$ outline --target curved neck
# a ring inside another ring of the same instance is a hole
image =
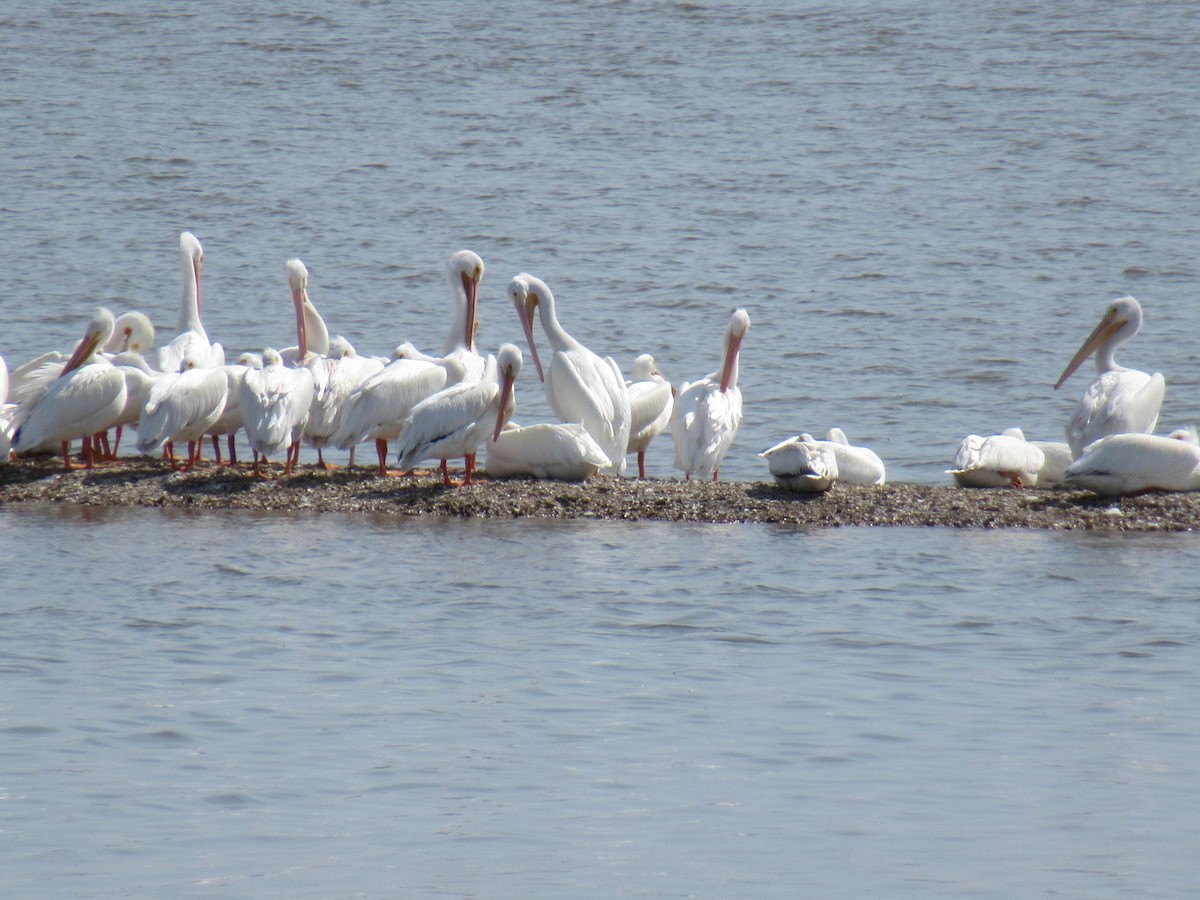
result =
[[[561,325],[557,319],[553,294],[548,291],[539,292],[538,303],[538,309],[539,319],[549,344],[556,353],[581,346]]]
[[[330,341],[328,329],[321,316],[305,294],[303,306],[303,314],[305,326],[305,337],[308,350],[321,356],[329,355]]]
[[[190,254],[181,254],[182,296],[177,326],[177,333],[183,333],[194,330],[208,340],[200,318],[200,271]]]

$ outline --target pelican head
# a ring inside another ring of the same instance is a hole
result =
[[[460,287],[465,303],[465,308],[461,324],[463,329],[461,335],[454,335],[455,340],[461,338],[463,347],[473,349],[476,326],[478,287],[484,273],[484,263],[479,255],[469,250],[460,250],[451,255],[447,269],[451,290],[457,299]],[[456,310],[456,325],[459,322]]]
[[[61,371],[59,377],[63,377],[91,360],[97,349],[108,341],[113,333],[115,322],[113,315],[108,309],[102,307],[98,309],[86,328],[84,337],[76,347],[72,355]]]
[[[150,320],[143,312],[131,311],[122,314],[115,320],[113,333],[102,349],[109,353],[119,353],[129,351],[143,354],[153,346],[155,331]]]
[[[265,348],[261,354],[262,368],[282,365],[282,358],[278,351],[272,348]]]
[[[336,359],[357,357],[356,351],[352,344],[345,338],[340,335],[336,335],[331,339],[328,357]]]
[[[634,381],[647,381],[651,379],[656,375],[662,377],[662,373],[658,369],[655,359],[651,354],[646,353],[638,356],[634,361],[632,367],[632,377]]]
[[[1102,318],[1080,347],[1055,384],[1057,390],[1092,353],[1097,353],[1096,363],[1098,371],[1103,372],[1118,369],[1113,359],[1117,347],[1132,337],[1140,330],[1143,316],[1141,306],[1133,296],[1125,296],[1109,304]]]
[[[537,351],[533,328],[534,312],[543,300],[553,304],[553,297],[545,283],[530,274],[522,273],[513,277],[508,287],[507,293],[517,312],[520,321],[538,373],[539,380],[545,382],[543,368]]]
[[[750,318],[745,309],[738,309],[732,314],[726,335],[724,361],[719,389],[723,394],[736,380],[738,357],[742,341],[750,326]]]
[[[515,409],[514,388],[515,380],[523,366],[523,357],[519,348],[509,342],[500,346],[498,354],[498,373],[501,390],[497,419],[492,440],[496,440]]]
[[[301,260],[294,258],[286,261],[285,266],[296,317],[298,344],[297,356],[298,360],[304,360],[307,354],[308,346],[305,307],[310,303],[307,292],[308,271]]]

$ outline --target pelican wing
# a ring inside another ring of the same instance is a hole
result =
[[[610,465],[610,460],[583,426],[575,423],[552,423],[524,427],[508,424],[496,440],[487,442],[487,472],[493,478],[507,478],[517,476],[529,476],[540,479],[571,481],[581,481]]]
[[[1092,383],[1077,405],[1066,429],[1068,442],[1076,455],[1093,442],[1108,435],[1126,433],[1150,433],[1155,429],[1165,392],[1165,380],[1161,374],[1150,375],[1136,370],[1117,370],[1104,373]]]
[[[12,444],[18,452],[52,446],[56,443],[90,435],[109,426],[124,408],[127,393],[124,377],[117,369],[106,363],[94,363],[83,366],[52,382],[42,397],[15,426]]]
[[[474,428],[494,406],[499,394],[499,387],[493,379],[467,384],[461,383],[450,386],[415,405],[401,427],[398,449],[401,469],[408,469],[426,458],[441,458],[474,453],[482,442],[485,427]]]
[[[166,440],[196,440],[219,417],[224,408],[228,384],[225,373],[220,369],[191,369],[161,378],[151,387],[147,401],[139,420],[138,437],[138,449],[145,453],[160,446]]]
[[[1088,446],[1082,455],[1067,468],[1064,478],[1066,485],[1080,487],[1105,495],[1131,494],[1151,490],[1186,491],[1200,489],[1200,448],[1189,441],[1153,435],[1125,433],[1106,437]]]
[[[344,450],[370,437],[380,437],[387,433],[393,440],[401,424],[417,403],[444,387],[446,380],[446,371],[442,366],[419,360],[397,359],[369,378],[351,392],[342,415],[342,421],[331,441]]]
[[[651,380],[634,382],[628,385],[628,390],[630,405],[630,433],[626,452],[636,452],[645,448],[653,438],[663,431],[670,421],[673,402],[670,383],[659,377]]]
[[[689,385],[676,397],[672,418],[672,431],[676,452],[676,467],[688,474],[706,477],[713,475],[732,443],[742,418],[742,401],[740,389],[735,386],[722,393],[717,383],[710,377]]]

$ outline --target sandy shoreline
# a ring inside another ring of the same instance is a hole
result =
[[[965,528],[1007,527],[1117,531],[1190,531],[1200,529],[1200,493],[1157,494],[1114,500],[1062,489],[977,489],[909,484],[865,487],[839,484],[826,494],[811,496],[792,493],[765,482],[709,483],[596,477],[583,484],[523,480],[481,481],[473,486],[446,488],[435,475],[382,478],[366,467],[321,471],[305,465],[293,476],[256,482],[246,470],[208,466],[192,472],[175,472],[161,460],[128,458],[93,471],[63,471],[60,459],[44,458],[0,468],[0,508],[23,504],[49,504],[297,511],[369,512],[404,516],[437,515],[461,517],[638,520],[723,523],[767,523],[806,526],[935,526]]]

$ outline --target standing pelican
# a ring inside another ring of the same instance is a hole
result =
[[[268,347],[262,354],[262,369],[248,369],[245,373],[239,391],[239,400],[248,441],[254,454],[254,477],[265,478],[260,467],[262,459],[287,451],[284,474],[290,474],[299,457],[299,443],[312,401],[313,391],[312,374],[306,369],[285,367],[278,352]]]
[[[60,443],[66,468],[74,468],[70,460],[69,444],[76,437],[81,437],[86,468],[93,468],[95,463],[91,440],[93,434],[108,427],[124,408],[127,391],[124,376],[109,363],[97,358],[97,351],[111,336],[114,324],[112,313],[101,307],[89,323],[84,337],[57,377],[37,402],[26,410],[20,410],[12,440],[13,449],[20,453]]]
[[[1137,433],[1126,433],[1107,436],[1092,444],[1065,470],[1064,483],[1070,487],[1079,487],[1108,496],[1136,494],[1151,491],[1200,491],[1200,448],[1197,444],[1195,430],[1176,431],[1167,437]]]
[[[1024,487],[1036,485],[1045,462],[1045,454],[1041,449],[1025,439],[1022,429],[1013,427],[999,434],[985,437],[972,433],[962,440],[956,454],[954,468],[946,471],[952,475],[959,486],[970,487]]]
[[[424,458],[440,459],[444,484],[451,485],[446,462],[448,458],[464,457],[465,476],[463,484],[472,484],[477,451],[488,435],[498,433],[513,410],[513,385],[522,365],[522,357],[519,348],[507,343],[501,346],[498,357],[488,357],[483,380],[477,382],[455,384],[417,403],[401,426],[399,438],[399,468],[407,472]]]
[[[1156,425],[1165,391],[1164,376],[1125,368],[1114,362],[1116,349],[1135,335],[1141,327],[1143,316],[1140,304],[1130,295],[1111,302],[1097,326],[1085,340],[1056,383],[1056,390],[1092,353],[1096,353],[1096,366],[1099,376],[1090,386],[1077,405],[1065,431],[1073,454],[1078,457],[1086,446],[1106,435],[1125,433],[1151,433]]]
[[[605,471],[620,476],[625,470],[631,423],[629,392],[618,367],[611,357],[601,358],[569,335],[557,320],[553,293],[542,280],[527,274],[519,274],[509,283],[508,294],[516,309],[549,404],[561,421],[582,424],[612,463]],[[535,308],[553,353],[548,369],[543,373],[533,333],[533,313]]]
[[[683,471],[687,480],[693,475],[718,481],[720,464],[732,443],[742,419],[742,396],[737,384],[740,347],[751,320],[744,309],[738,309],[732,314],[724,339],[724,357],[721,369],[694,383],[683,385],[675,399],[672,415],[672,431],[675,447],[675,467]]]
[[[188,461],[182,468],[188,470],[196,465],[199,447],[203,437],[222,414],[226,402],[228,383],[224,368],[201,368],[195,358],[188,356],[182,361],[179,372],[164,375],[154,383],[139,419],[137,449],[145,455],[167,443],[172,452],[168,453],[174,466],[173,443],[188,443]]]
[[[159,372],[177,372],[184,357],[191,355],[204,367],[214,367],[224,364],[224,351],[219,343],[210,343],[201,320],[200,281],[204,254],[199,240],[188,231],[180,234],[180,252],[182,283],[182,295],[177,326],[177,335],[167,346],[158,348],[147,361]]]
[[[673,404],[674,390],[658,369],[654,358],[649,354],[642,354],[635,359],[632,372],[632,380],[627,381],[631,414],[630,434],[627,446],[627,453],[637,453],[639,479],[645,480],[645,453],[651,441],[661,433],[670,422]]]
[[[323,456],[323,449],[332,443],[341,423],[343,413],[349,397],[358,386],[383,369],[383,363],[375,358],[358,356],[353,346],[344,338],[339,336],[331,340],[327,356],[310,362],[308,366],[314,378],[314,397],[304,435],[306,441],[318,451],[318,468],[328,468]]]
[[[284,263],[296,316],[298,343],[297,347],[289,347],[279,353],[288,365],[305,365],[309,353],[322,357],[328,355],[330,346],[329,332],[325,322],[307,293],[308,270],[300,259],[293,258]]]
[[[839,477],[839,463],[831,442],[816,441],[810,434],[803,433],[783,441],[758,454],[767,460],[768,470],[779,484],[796,491],[811,492],[826,492]]]

